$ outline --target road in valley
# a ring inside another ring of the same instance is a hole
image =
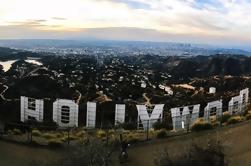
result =
[[[9,87],[7,85],[3,85],[4,89],[5,88],[0,94],[0,98],[2,98],[2,100],[6,101],[10,101],[10,100],[5,98],[4,93],[7,91]]]

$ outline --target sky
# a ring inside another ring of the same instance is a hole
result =
[[[187,42],[226,45],[234,45],[251,46],[251,0],[0,0],[0,39],[82,39],[123,40]]]

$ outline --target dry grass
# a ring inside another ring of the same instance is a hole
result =
[[[39,137],[40,135],[41,137],[41,132],[39,130],[35,129],[32,130],[32,135],[35,136]]]
[[[22,135],[22,131],[18,129],[17,130],[16,128],[12,130],[12,134],[15,135]]]
[[[55,133],[44,133],[41,135],[43,138],[50,139],[54,139],[58,138],[58,135]]]
[[[194,131],[199,131],[211,129],[213,128],[212,124],[209,123],[204,121],[205,120],[201,118],[199,119],[192,125],[191,130]]]
[[[96,134],[97,138],[102,138],[106,137],[106,132],[103,130],[97,130]]]
[[[243,119],[241,116],[233,116],[229,118],[227,122],[227,124],[235,124],[240,122],[244,120]]]

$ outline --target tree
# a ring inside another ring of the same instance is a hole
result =
[[[1,64],[0,67],[0,74],[3,74],[4,73],[3,69],[3,66]]]
[[[225,69],[225,74],[230,75],[232,75],[237,76],[241,74],[241,65],[239,60],[232,58],[228,58],[225,62],[225,66],[224,71]]]

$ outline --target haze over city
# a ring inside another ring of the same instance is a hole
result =
[[[87,39],[149,41],[185,42],[196,43],[210,44],[233,47],[246,48],[251,45],[251,37],[247,34],[251,33],[251,2],[248,0],[176,0],[91,0],[39,0],[35,1],[31,0],[7,0],[9,1],[0,0],[1,4],[0,9],[0,39]]]

